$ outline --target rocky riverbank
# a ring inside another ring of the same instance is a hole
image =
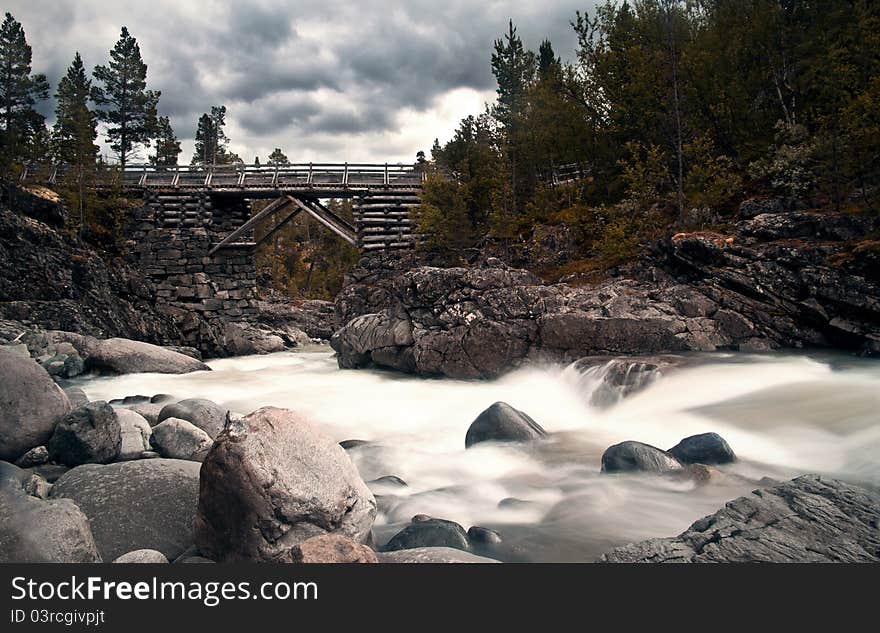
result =
[[[760,214],[737,224],[729,234],[704,232],[680,234],[654,245],[651,256],[631,267],[629,273],[597,285],[578,287],[566,284],[544,284],[528,271],[508,268],[501,260],[489,258],[481,268],[443,268],[423,267],[402,271],[364,268],[356,269],[335,304],[340,328],[331,341],[344,369],[374,365],[422,375],[443,375],[456,378],[491,378],[530,360],[573,360],[583,356],[725,350],[763,351],[780,348],[839,347],[869,356],[880,352],[880,269],[877,264],[878,217],[793,212]]]
[[[41,365],[5,347],[0,347],[0,439],[0,548],[0,562],[160,562],[193,563],[241,561],[304,563],[482,563],[533,560],[527,541],[508,538],[504,527],[460,524],[442,517],[419,513],[392,531],[375,529],[377,516],[395,505],[396,494],[409,484],[393,473],[365,482],[357,465],[371,452],[371,442],[348,441],[337,444],[318,425],[296,411],[266,405],[245,416],[207,400],[159,394],[130,396],[112,401],[89,401],[80,389],[61,390]],[[880,561],[880,498],[874,490],[814,475],[784,483],[767,480],[744,482],[756,487],[753,495],[732,501],[679,536],[619,547],[601,558],[606,562],[737,561]],[[744,478],[736,469],[736,449],[715,432],[685,437],[666,450],[633,439],[605,449],[597,477],[668,481],[686,495]],[[560,439],[524,412],[499,401],[477,415],[460,441],[470,455],[501,444],[531,451],[551,450]],[[499,505],[528,504],[528,499],[498,499]]]

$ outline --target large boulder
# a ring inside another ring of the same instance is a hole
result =
[[[207,365],[187,355],[152,344],[120,338],[111,338],[100,341],[88,357],[89,366],[122,374],[151,372],[160,373],[179,374],[210,369]]]
[[[165,405],[160,412],[156,422],[160,423],[169,418],[176,418],[188,421],[208,434],[211,438],[215,438],[223,429],[227,419],[228,410],[207,399],[194,398],[183,400]]]
[[[291,551],[291,563],[341,563],[345,564],[358,563],[378,563],[377,555],[370,547],[337,534],[325,534],[310,538],[293,547]]]
[[[601,460],[601,472],[606,473],[633,472],[642,472],[665,473],[682,471],[684,467],[675,457],[660,449],[650,445],[635,441],[626,441],[609,447],[603,454]]]
[[[755,490],[749,495],[731,501],[715,514],[702,518],[677,537],[649,540],[617,548],[601,557],[606,562],[880,562],[880,495],[877,491],[814,475],[806,475],[770,488]]]
[[[50,457],[54,461],[70,466],[91,463],[107,463],[116,459],[120,452],[122,441],[121,426],[113,407],[104,401],[95,401],[74,409],[58,423],[47,445]]]
[[[151,444],[162,457],[191,460],[202,462],[213,444],[211,437],[199,428],[189,422],[176,418],[167,418],[152,429]]]
[[[451,521],[440,519],[430,518],[411,523],[391,538],[382,549],[387,552],[405,549],[411,549],[427,547],[446,547],[468,551],[470,547],[467,533],[461,525]]]
[[[477,416],[468,429],[465,440],[465,447],[469,448],[478,443],[488,441],[527,441],[541,438],[546,436],[546,431],[528,415],[503,402],[496,402]]]
[[[369,537],[376,512],[375,499],[342,448],[316,426],[294,411],[269,407],[257,410],[241,420],[232,421],[216,439],[202,466],[198,510],[195,526],[195,543],[206,556],[217,561],[249,560],[262,561],[289,561],[292,547],[312,537],[327,533],[336,533],[364,543]]]
[[[122,460],[135,459],[139,458],[143,452],[151,449],[150,439],[152,431],[148,421],[136,412],[122,407],[113,408],[121,430],[121,444],[118,459]]]
[[[135,549],[156,549],[170,559],[175,558],[192,545],[192,527],[198,500],[199,464],[193,461],[154,459],[119,462],[107,465],[87,465],[76,467],[60,477],[53,487],[50,495],[52,499],[69,498],[76,502],[88,518],[99,550],[103,559],[109,561]]]
[[[58,421],[70,411],[70,404],[67,397],[42,367],[32,360],[0,346],[0,460],[13,461],[31,449],[46,443]]]
[[[501,562],[497,560],[476,555],[462,550],[446,547],[419,547],[421,548],[408,549],[381,553],[377,555],[380,563],[448,563],[452,564],[469,563],[477,563],[484,564]]]
[[[0,563],[73,562],[101,562],[90,528],[89,520],[71,500],[43,500],[46,488],[45,480],[32,473],[5,462],[0,462]]]
[[[687,464],[722,464],[734,462],[736,458],[735,454],[727,442],[717,433],[711,432],[696,435],[685,438],[667,451],[681,462]]]

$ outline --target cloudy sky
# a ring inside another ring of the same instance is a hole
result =
[[[148,68],[148,87],[161,90],[160,113],[171,117],[173,128],[184,141],[184,161],[189,161],[197,117],[215,104],[226,105],[231,149],[250,162],[280,146],[292,161],[411,161],[420,148],[428,152],[434,138],[448,140],[461,117],[479,112],[495,97],[489,59],[493,40],[501,36],[512,17],[526,45],[534,49],[544,37],[551,39],[559,56],[571,58],[576,42],[569,23],[576,11],[596,4],[591,0],[535,0],[512,2],[441,0],[415,0],[404,2],[329,0],[156,0],[132,2],[125,0],[6,0],[7,9],[22,23],[34,53],[33,70],[45,73],[54,87],[78,50],[88,67],[105,62],[124,24],[137,39]],[[54,103],[42,106],[51,123]]]

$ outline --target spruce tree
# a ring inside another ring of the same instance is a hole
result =
[[[37,101],[48,99],[49,85],[44,74],[31,75],[32,48],[28,45],[22,26],[8,11],[0,28],[0,124],[2,128],[0,139],[0,158],[5,164],[28,157],[29,147],[40,139],[32,138],[35,134],[41,137],[45,136],[44,118],[33,108]]]
[[[97,135],[97,117],[89,108],[88,103],[92,88],[91,82],[86,73],[80,54],[77,52],[65,76],[60,80],[55,97],[57,101],[55,113],[56,121],[52,130],[52,141],[53,155],[58,162],[74,166],[94,167],[98,148],[95,142]]]
[[[178,157],[181,152],[181,142],[177,138],[171,125],[169,117],[159,117],[157,123],[157,129],[155,141],[155,147],[156,153],[149,158],[152,165],[159,167],[173,167],[178,165]]]
[[[126,27],[122,27],[120,37],[110,54],[109,66],[98,65],[94,71],[94,78],[102,84],[93,90],[93,99],[100,108],[98,113],[100,120],[109,124],[107,132],[112,148],[117,154],[123,169],[131,156],[136,154],[138,145],[143,144],[148,146],[150,138],[154,135],[157,124],[156,106],[161,92],[146,89],[147,66],[142,59],[138,43],[129,33]]]
[[[210,113],[204,113],[199,119],[195,136],[195,149],[192,159],[192,165],[216,165],[229,164],[240,160],[236,155],[228,152],[227,147],[229,140],[224,131],[226,111],[226,106],[212,106]]]

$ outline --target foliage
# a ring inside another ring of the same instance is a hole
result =
[[[157,118],[157,123],[156,136],[154,140],[155,148],[155,154],[150,156],[150,161],[152,165],[159,167],[172,167],[177,166],[179,154],[181,153],[181,143],[178,139],[171,125],[169,117],[165,116]]]
[[[116,153],[123,168],[136,153],[140,145],[148,146],[157,129],[157,104],[161,93],[146,89],[147,66],[142,60],[139,46],[126,27],[122,27],[119,39],[110,53],[109,66],[97,65],[92,74],[101,85],[95,86],[92,93],[92,99],[98,106],[98,118],[108,124],[107,134],[111,147]]]
[[[236,154],[229,152],[228,147],[229,139],[224,130],[226,122],[226,106],[212,106],[211,112],[202,114],[199,119],[195,136],[195,149],[191,161],[191,165],[223,165],[241,162],[241,160]]]

